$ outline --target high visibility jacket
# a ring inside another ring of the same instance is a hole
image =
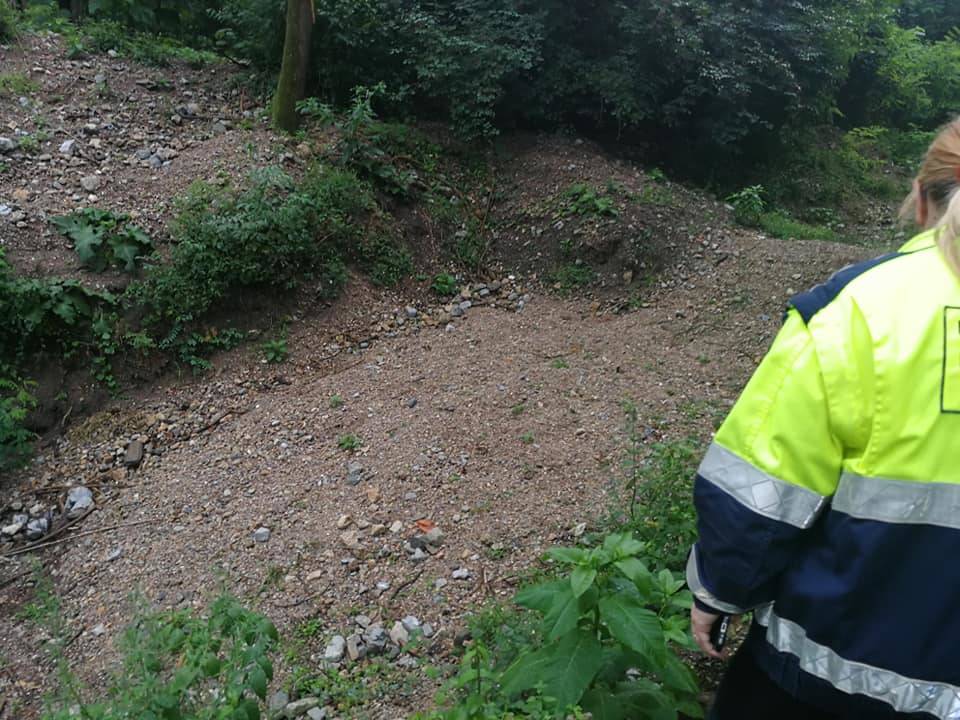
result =
[[[926,713],[941,720],[960,718],[960,283],[936,247],[933,231],[918,236],[896,253],[844,269],[822,285],[793,299],[779,335],[711,444],[697,474],[694,497],[699,519],[699,539],[690,556],[686,577],[699,605],[728,614],[754,610],[753,652],[772,678],[793,694],[819,693],[819,703],[863,701],[886,711]],[[850,717],[877,717],[854,711]]]

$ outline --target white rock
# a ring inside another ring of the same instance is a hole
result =
[[[74,139],[70,139],[63,142],[59,147],[59,153],[63,155],[70,156],[74,154],[76,147],[76,142]]]
[[[405,645],[409,640],[409,633],[401,621],[396,621],[390,631],[389,636],[391,641],[400,646]]]
[[[271,532],[268,528],[264,527],[259,527],[253,534],[253,538],[255,542],[260,543],[266,543],[270,538]]]
[[[94,192],[100,188],[102,182],[100,177],[95,175],[81,177],[80,184],[83,189],[88,192]]]
[[[470,578],[470,571],[466,568],[461,567],[453,571],[452,576],[455,580],[464,580]]]
[[[346,647],[346,639],[340,635],[336,635],[331,640],[324,650],[324,659],[331,662],[339,662],[343,657]]]

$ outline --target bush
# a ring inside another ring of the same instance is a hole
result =
[[[690,717],[703,717],[695,678],[676,655],[674,646],[691,647],[687,615],[692,600],[682,578],[667,570],[654,575],[642,559],[648,547],[627,534],[613,534],[594,548],[556,548],[546,554],[566,570],[563,578],[529,586],[518,593],[514,602],[534,612],[537,619],[525,635],[512,637],[505,657],[514,657],[508,664],[481,640],[474,643],[461,660],[459,674],[447,684],[439,699],[450,707],[426,717],[468,720],[495,717],[565,717],[569,712],[590,711],[596,718],[610,717],[609,708],[617,707],[617,717],[675,717],[678,711]]]
[[[760,185],[755,185],[743,189],[729,196],[726,200],[733,208],[734,217],[737,222],[745,226],[754,227],[758,225],[762,214],[766,208],[766,203],[763,198],[764,188]]]
[[[29,390],[29,384],[16,377],[10,369],[0,366],[0,471],[7,471],[21,464],[30,454],[35,435],[24,427],[24,423],[29,413],[35,406],[35,400]]]
[[[8,42],[16,38],[19,32],[19,20],[17,13],[9,2],[0,2],[0,43]]]

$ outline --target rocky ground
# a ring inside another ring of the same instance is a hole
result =
[[[0,718],[36,718],[55,679],[42,632],[19,614],[32,596],[37,561],[54,580],[72,641],[66,653],[82,679],[97,688],[116,661],[115,642],[132,615],[134,591],[158,608],[202,608],[223,586],[270,616],[287,638],[309,623],[318,630],[304,640],[306,663],[336,662],[346,669],[362,654],[384,651],[415,683],[343,714],[304,699],[289,714],[397,718],[428,706],[435,685],[422,675],[422,663],[447,657],[467,612],[491,598],[508,599],[519,577],[553,544],[569,542],[607,513],[624,442],[622,401],[636,401],[648,441],[705,434],[731,402],[777,330],[787,297],[870,252],[854,246],[773,240],[729,226],[723,206],[609,159],[588,143],[542,138],[522,143],[499,171],[509,199],[495,209],[501,269],[446,303],[410,289],[385,292],[355,278],[342,298],[330,306],[302,297],[293,312],[287,363],[265,366],[256,347],[222,354],[206,377],[168,377],[77,421],[26,470],[0,484],[0,590]],[[37,154],[12,158],[0,181],[0,233],[20,272],[81,274],[66,241],[48,230],[44,217],[90,203],[140,215],[141,221],[161,236],[171,197],[196,178],[238,172],[254,150],[263,161],[298,162],[265,128],[243,126],[245,104],[219,68],[148,75],[145,70],[108,56],[66,65],[53,39],[30,38],[30,48],[2,52],[0,64],[27,72],[44,90],[25,102],[4,100],[4,133],[36,132],[36,118],[45,116],[49,135]],[[622,261],[604,289],[562,298],[542,278],[565,234]],[[572,183],[602,184],[610,179],[627,194],[661,193],[658,201],[589,226],[557,218],[548,203]],[[625,257],[623,240],[604,251],[604,237],[640,238],[656,251]],[[278,689],[294,661],[278,657]],[[409,653],[409,638],[420,634],[428,638]],[[30,541],[52,545],[23,553]],[[292,699],[274,696],[277,708]]]

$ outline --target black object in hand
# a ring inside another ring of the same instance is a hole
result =
[[[721,615],[714,623],[710,631],[710,641],[716,651],[722,651],[726,642],[730,623],[730,616],[726,615]]]

